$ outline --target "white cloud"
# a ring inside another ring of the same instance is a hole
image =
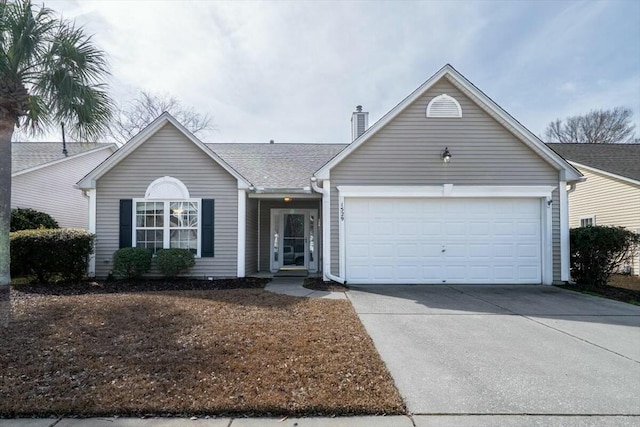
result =
[[[640,95],[632,83],[640,70],[630,75],[627,69],[619,68],[615,55],[603,65],[605,47],[594,45],[600,34],[613,33],[627,22],[640,28],[640,19],[627,11],[614,19],[615,27],[600,21],[620,5],[615,3],[399,2],[274,2],[71,1],[50,1],[47,5],[84,25],[110,57],[114,96],[121,101],[133,95],[138,88],[174,95],[203,113],[211,114],[218,130],[207,136],[210,141],[348,141],[349,117],[354,105],[361,104],[370,112],[373,123],[442,66],[449,62],[537,134],[549,121],[579,106],[579,101],[624,98],[626,103],[639,104]],[[626,37],[631,52],[640,52],[640,38]],[[596,77],[606,82],[601,85],[595,83]]]

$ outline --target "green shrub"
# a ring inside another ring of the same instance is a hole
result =
[[[11,215],[10,230],[11,232],[23,230],[38,229],[44,228],[47,229],[55,229],[59,228],[58,223],[48,214],[29,208],[17,208],[11,210]]]
[[[151,267],[152,251],[146,248],[130,247],[132,248],[123,248],[116,251],[113,256],[113,273],[122,278],[135,279],[149,272]]]
[[[86,276],[89,258],[93,250],[94,235],[84,230],[76,229],[40,229],[36,230],[21,230],[10,234],[11,254],[11,267],[12,275],[17,276],[34,274],[39,282],[48,282],[53,275],[59,274],[63,280],[80,280]]]
[[[162,274],[166,278],[172,278],[184,273],[188,272],[189,269],[195,265],[195,261],[193,253],[187,249],[163,249],[157,251],[156,263]]]
[[[620,268],[624,263],[628,261],[639,242],[638,235],[622,227],[596,226],[575,228],[570,230],[571,260],[571,274],[577,284],[587,289],[605,286],[611,274]]]

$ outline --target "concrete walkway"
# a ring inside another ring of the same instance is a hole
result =
[[[334,292],[314,291],[303,287],[304,278],[300,277],[275,277],[266,285],[265,290],[276,293],[292,296],[315,298],[338,299],[346,299],[346,296],[344,292]]]
[[[411,416],[378,416],[320,418],[198,418],[194,419],[184,418],[98,418],[76,419],[65,418],[59,419],[22,419],[0,420],[0,427],[180,427],[184,426],[203,427],[491,427],[495,426],[510,427],[637,427],[640,418],[632,416],[572,416],[506,415],[415,415]]]

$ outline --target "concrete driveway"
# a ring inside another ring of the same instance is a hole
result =
[[[546,286],[361,286],[355,287],[347,294],[392,375],[412,414],[473,414],[640,415],[640,307]]]

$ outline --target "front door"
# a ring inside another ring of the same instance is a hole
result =
[[[317,271],[317,249],[316,244],[317,210],[303,209],[271,209],[271,271],[275,272],[281,268],[304,268],[313,272]]]

